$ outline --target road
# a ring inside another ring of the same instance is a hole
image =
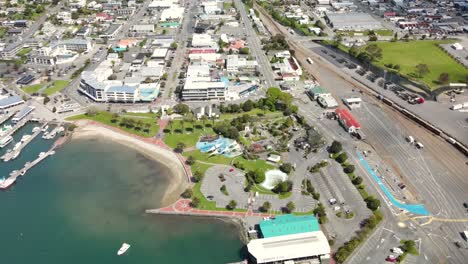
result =
[[[269,61],[261,46],[260,40],[254,31],[252,23],[241,0],[234,0],[235,5],[237,9],[241,16],[243,23],[243,27],[247,34],[247,41],[253,56],[257,61],[260,67],[260,71],[262,75],[266,82],[267,87],[275,87],[277,86],[274,75],[273,71],[271,70],[271,66]]]
[[[388,167],[399,174],[405,182],[411,186],[416,200],[425,204],[433,215],[441,216],[445,219],[466,219],[466,210],[462,208],[462,203],[468,201],[468,195],[465,191],[468,187],[466,176],[466,158],[442,139],[434,136],[422,128],[398,114],[372,97],[365,93],[360,95],[365,102],[363,110],[355,113],[369,139],[367,148],[371,148],[374,154],[380,157],[385,163],[380,167]],[[425,247],[422,257],[418,258],[419,263],[428,263],[424,255],[428,256],[429,262],[436,263],[442,262],[459,263],[464,263],[468,256],[468,252],[456,248],[453,242],[461,239],[459,232],[466,229],[466,222],[453,223],[445,222],[432,222],[426,225],[427,219],[415,219],[413,215],[406,215],[402,220],[406,226],[414,225],[414,239],[420,238]],[[336,98],[342,98],[352,93],[352,89],[366,89],[352,82],[323,60],[321,56],[297,42],[288,35],[285,29],[278,31],[286,37],[292,48],[296,49],[296,54],[305,69],[318,79],[322,86],[326,87]],[[347,137],[335,132],[332,127],[327,127],[326,122],[317,122],[307,110],[307,105],[299,105],[299,111],[314,124],[332,138],[345,140],[348,153],[354,153],[353,145]],[[404,142],[404,138],[409,131],[428,146],[422,151],[417,150]],[[395,216],[396,211],[386,204],[380,208],[386,212],[383,226],[393,225],[399,221]],[[358,260],[351,263],[363,263],[367,256],[361,250],[371,247],[372,241],[368,240],[354,253],[359,256]],[[361,173],[366,176],[367,185],[373,186],[373,192],[380,194],[378,187],[368,174],[361,169]],[[261,13],[262,20],[270,30],[280,25],[268,25],[272,20],[266,20],[266,14]],[[303,58],[314,57],[316,62],[312,65],[306,63]],[[397,236],[405,233],[400,228],[395,230]],[[381,253],[383,258],[388,251],[373,250]],[[367,146],[356,143],[356,145],[364,148]],[[366,262],[375,264],[375,260]],[[386,198],[382,196],[382,200],[386,202]],[[435,239],[440,236],[444,239]],[[307,100],[303,97],[300,101]]]

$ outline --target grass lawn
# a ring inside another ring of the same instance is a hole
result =
[[[191,147],[195,146],[199,139],[203,135],[209,135],[214,133],[211,127],[203,127],[203,123],[201,121],[197,121],[192,124],[188,123],[189,122],[184,122],[184,129],[182,129],[181,122],[180,120],[174,120],[172,126],[167,125],[166,128],[172,131],[170,132],[166,132],[164,138],[164,142],[169,146],[173,148],[180,142],[184,143],[186,147]],[[193,130],[191,132],[187,131],[187,128],[192,128]],[[206,125],[212,122],[208,121],[204,124]]]
[[[46,83],[40,83],[42,84],[30,85],[26,86],[22,88],[24,92],[29,93],[27,94],[32,94],[36,92],[42,88],[45,84]]]
[[[265,114],[264,118],[265,117],[274,117],[283,116],[282,112],[272,112],[268,110],[265,110],[267,111],[261,109],[255,108],[248,112],[237,113],[227,114],[223,114],[220,116],[220,120],[233,119],[240,116],[243,116],[244,114],[251,115]]]
[[[462,82],[468,72],[465,68],[450,57],[438,46],[438,44],[449,43],[451,41],[412,41],[408,42],[377,42],[376,44],[383,49],[383,58],[376,63],[382,67],[386,64],[392,63],[400,65],[401,68],[400,73],[412,79],[423,82],[428,85],[432,90],[440,86],[437,83],[438,78],[441,73],[448,73],[450,78],[450,82]],[[410,77],[415,74],[415,66],[418,64],[427,64],[431,72],[421,78]]]
[[[144,129],[144,125],[141,130],[137,130],[133,127],[120,126],[119,124],[122,117],[118,118],[117,122],[113,123],[112,121],[112,114],[108,112],[100,112],[94,116],[89,116],[84,114],[73,116],[66,119],[71,121],[75,120],[86,119],[92,120],[108,125],[119,128],[127,132],[138,135],[144,137],[151,137],[155,135],[155,134],[159,132],[159,126],[155,120],[152,119],[132,118],[136,121],[140,121],[144,124],[147,123],[151,125],[149,129],[149,133],[145,132]],[[130,120],[131,118],[126,117]]]
[[[66,87],[69,83],[69,81],[65,80],[58,80],[53,82],[52,86],[49,87],[44,90],[44,93],[48,96],[49,96],[56,92],[60,91]]]
[[[32,51],[32,48],[24,48],[17,53],[18,56],[22,56],[27,54]]]
[[[215,164],[220,164],[229,165],[234,162],[238,162],[244,166],[244,171],[258,170],[264,173],[266,171],[271,169],[275,169],[276,167],[267,163],[266,161],[262,160],[247,160],[241,156],[234,158],[228,158],[222,155],[216,155],[209,157],[209,154],[200,152],[198,149],[193,151],[185,152],[182,155],[186,157],[191,156],[196,160],[202,161]]]

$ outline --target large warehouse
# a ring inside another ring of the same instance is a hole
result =
[[[327,22],[334,30],[351,31],[357,31],[374,30],[383,28],[381,23],[368,14],[366,13],[351,12],[347,13],[327,13],[325,18]]]
[[[329,263],[330,257],[330,247],[327,239],[322,231],[320,231],[320,227],[316,218],[312,216],[296,216],[290,214],[286,215],[280,215],[273,219],[260,222],[260,232],[264,238],[257,239],[250,241],[247,247],[252,260],[256,263],[282,263],[288,261],[309,260],[322,263]]]

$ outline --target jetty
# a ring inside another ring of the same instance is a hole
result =
[[[12,116],[16,114],[16,112],[12,112],[7,114],[6,114],[0,118],[0,125],[1,125],[11,118]]]
[[[64,127],[59,124],[59,125],[56,126],[50,133],[46,132],[43,134],[42,138],[45,139],[52,139],[59,133],[64,131],[65,130]]]
[[[3,180],[0,180],[0,189],[5,189],[9,188],[12,184],[16,182],[17,178],[26,174],[28,170],[32,168],[48,157],[56,153],[53,146],[48,152],[41,152],[37,158],[31,162],[27,162],[22,169],[18,170],[15,170],[10,173],[8,178]]]
[[[46,126],[47,126],[47,123],[45,123],[39,128],[41,129],[38,129],[26,140],[19,145],[19,147],[9,150],[2,156],[0,158],[2,160],[5,162],[7,162],[18,157],[22,150],[40,134],[42,129]]]
[[[31,118],[27,118],[25,119],[24,119],[15,124],[12,129],[8,131],[9,132],[2,137],[5,137],[11,136],[15,133],[21,128],[29,122]]]

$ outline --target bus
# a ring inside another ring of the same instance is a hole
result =
[[[306,59],[309,64],[313,64],[314,63],[312,59],[309,57]]]

